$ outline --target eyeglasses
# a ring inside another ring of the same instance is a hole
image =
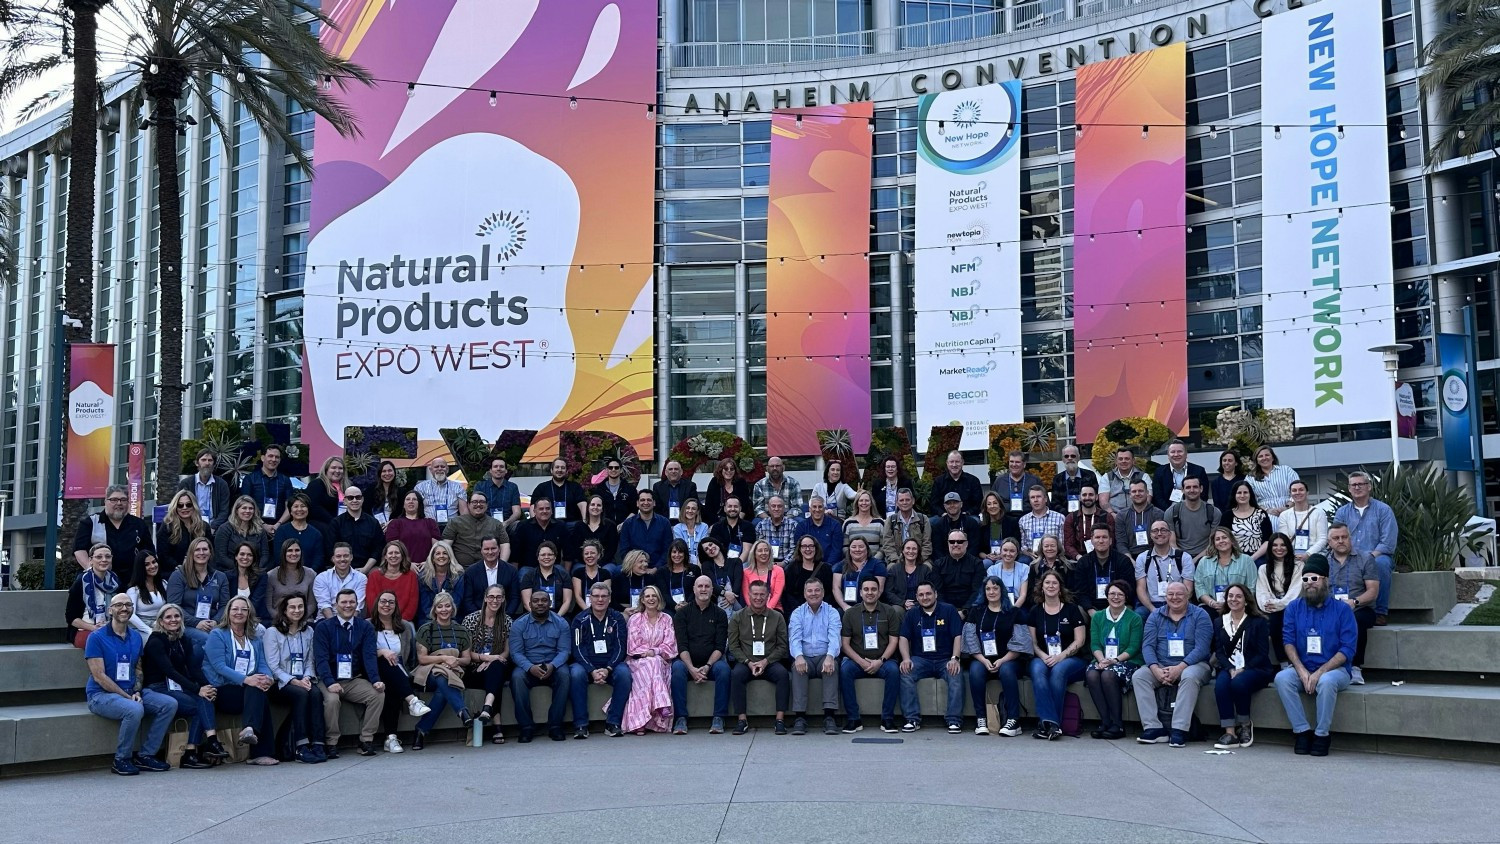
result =
[[[381,599],[376,602],[379,604],[393,604],[396,602],[392,599]]]
[[[488,595],[490,596],[485,596],[485,600],[490,601],[497,601],[502,600],[503,596],[499,595]]]
[[[620,471],[622,467],[617,465],[612,466],[608,466],[606,467],[608,471]]]
[[[125,503],[129,500],[125,497],[116,496],[112,496],[105,499],[109,503]]]
[[[185,509],[189,510],[193,509],[193,504],[189,502],[182,502],[177,505],[177,508],[181,510]]]

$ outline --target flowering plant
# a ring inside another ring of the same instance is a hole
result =
[[[623,468],[622,479],[634,484],[640,478],[640,464],[638,455],[634,447],[620,436],[609,432],[564,430],[559,433],[560,456],[567,462],[567,477],[589,488],[594,482],[593,478],[608,458],[619,459]]]
[[[685,475],[691,476],[707,464],[707,471],[711,472],[719,459],[726,457],[734,459],[741,475],[749,485],[758,482],[765,474],[764,463],[758,452],[739,437],[726,431],[710,430],[685,438],[672,447],[667,460],[676,460],[682,465]]]
[[[862,486],[866,489],[873,489],[883,473],[883,462],[888,457],[894,457],[898,459],[899,470],[898,474],[915,482],[917,472],[912,448],[905,428],[901,427],[876,428],[872,432],[870,447],[866,459],[866,467],[863,477]]]
[[[1057,469],[1055,459],[1033,460],[1036,456],[1051,457],[1057,445],[1056,432],[1053,426],[1028,422],[1016,424],[994,425],[989,426],[989,445],[987,455],[991,477],[1008,470],[1008,454],[1014,450],[1027,454],[1026,468],[1036,474],[1045,489],[1049,489]]]
[[[927,512],[934,479],[946,469],[946,455],[960,446],[964,429],[962,425],[949,425],[947,426],[933,426],[930,431],[924,461],[923,476],[916,481],[915,492],[917,500],[916,505],[918,510]]]
[[[1295,436],[1295,415],[1293,409],[1285,408],[1249,410],[1237,407],[1227,407],[1216,412],[1213,425],[1203,424],[1202,435],[1205,441],[1221,446],[1239,456],[1242,464],[1250,466],[1255,451],[1267,443],[1291,441]]]
[[[851,438],[847,429],[818,430],[817,435],[821,456],[827,465],[837,461],[842,467],[841,477],[847,483],[854,485],[859,477],[859,468],[851,444]]]
[[[364,488],[376,483],[380,461],[387,459],[414,459],[417,454],[418,429],[383,426],[349,426],[344,429],[344,451],[348,483]]]
[[[1169,441],[1174,435],[1165,425],[1153,419],[1141,417],[1127,417],[1108,424],[1097,435],[1092,445],[1091,458],[1096,471],[1103,473],[1113,469],[1115,452],[1122,447],[1130,447],[1140,461],[1136,468],[1149,475],[1156,465],[1147,459]]]

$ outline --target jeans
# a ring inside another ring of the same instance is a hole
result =
[[[1335,711],[1337,695],[1349,687],[1352,678],[1346,668],[1341,667],[1326,673],[1320,678],[1316,688],[1316,736],[1328,736]],[[1302,702],[1303,686],[1295,668],[1285,668],[1276,675],[1274,683],[1294,733],[1302,733],[1310,729]]]
[[[288,709],[287,719],[294,745],[299,747],[308,742],[321,742],[325,734],[324,712],[325,708],[324,698],[325,690],[318,682],[313,682],[310,688],[306,689],[290,684],[272,689],[271,696],[272,701],[284,704]]]
[[[215,702],[216,709],[227,714],[241,714],[242,726],[252,729],[257,737],[257,744],[251,745],[250,758],[274,757],[274,733],[271,728],[268,694],[253,686],[231,684],[219,687]]]
[[[1269,685],[1273,678],[1273,673],[1267,670],[1248,668],[1239,672],[1237,676],[1231,678],[1229,670],[1221,669],[1215,680],[1214,689],[1215,700],[1218,708],[1221,726],[1228,727],[1251,722],[1251,702],[1253,694]]]
[[[581,729],[587,727],[590,720],[587,703],[589,688],[593,683],[591,676],[596,667],[579,663],[571,663],[566,667],[570,674],[569,688],[574,726]],[[605,682],[612,690],[608,709],[605,715],[606,724],[617,726],[621,724],[633,683],[633,679],[629,667],[622,662],[611,668]]]
[[[570,674],[566,667],[557,668],[545,679],[539,679],[517,666],[511,674],[511,688],[514,702],[517,725],[524,731],[532,731],[535,725],[531,707],[530,690],[538,686],[549,686],[553,692],[548,711],[548,729],[561,728],[569,700]]]
[[[844,710],[849,720],[860,720],[860,711],[856,688],[858,679],[866,678],[883,680],[883,691],[881,709],[881,721],[894,719],[894,712],[901,688],[901,676],[897,662],[889,660],[883,662],[874,675],[868,674],[851,659],[846,657],[841,661],[839,671],[840,687]]]
[[[838,688],[837,667],[831,672],[823,675],[822,670],[827,655],[804,655],[808,670],[806,674],[799,674],[794,667],[790,671],[792,691],[792,710],[798,713],[807,713],[810,680],[814,677],[821,677],[822,682],[821,686],[823,709],[838,711]]]
[[[445,706],[452,709],[456,715],[462,713],[466,710],[463,690],[453,687],[445,676],[433,672],[429,676],[425,686],[426,690],[433,693],[429,703],[429,712],[418,720],[415,728],[420,734],[430,732],[443,712]]]
[[[115,694],[102,692],[92,695],[88,701],[88,707],[91,712],[101,717],[120,722],[115,759],[128,760],[133,756],[136,737],[142,720],[148,714],[151,718],[151,724],[141,745],[141,754],[153,755],[159,751],[176,713],[178,703],[170,697],[146,689],[142,691],[142,698],[139,702]]]
[[[1087,661],[1076,657],[1066,657],[1050,668],[1042,657],[1036,657],[1031,660],[1030,670],[1038,715],[1040,720],[1060,725],[1061,711],[1068,684],[1084,678],[1087,667]]]
[[[1185,732],[1191,729],[1193,714],[1197,705],[1200,687],[1209,679],[1209,665],[1205,662],[1189,665],[1183,670],[1178,679],[1177,703],[1171,710],[1171,729]],[[1148,665],[1134,672],[1132,681],[1143,729],[1149,730],[1162,728],[1161,717],[1156,701],[1155,691],[1161,684]]]
[[[1387,555],[1375,555],[1374,559],[1377,569],[1380,592],[1375,603],[1374,611],[1377,616],[1384,616],[1389,614],[1389,600],[1392,583],[1393,561],[1392,557]]]
[[[993,675],[998,677],[1002,690],[1002,703],[1006,719],[1018,719],[1020,715],[1019,682],[1021,669],[1024,659],[1013,659],[1000,665]],[[978,717],[985,717],[986,707],[985,693],[988,680],[992,674],[976,659],[969,664],[968,677],[971,696],[975,712]]]
[[[215,728],[216,716],[213,702],[197,695],[192,695],[180,690],[170,690],[166,683],[149,685],[149,691],[172,698],[177,704],[176,713],[188,719],[189,724],[187,744],[197,747],[204,739],[206,730]]]
[[[948,724],[960,723],[962,714],[964,682],[962,674],[953,675],[948,673],[947,666],[948,660],[929,658],[913,655],[911,659],[911,671],[901,675],[901,707],[907,720],[920,722],[922,716],[917,691],[918,682],[927,677],[944,679],[947,685],[947,696],[945,719]]]
[[[727,717],[729,698],[731,671],[727,661],[720,659],[709,667],[707,682],[712,682],[714,687],[713,717]],[[671,693],[673,702],[675,717],[689,717],[687,701],[687,690],[689,683],[686,665],[679,660],[671,664]]]

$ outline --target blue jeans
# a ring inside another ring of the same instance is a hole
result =
[[[1348,688],[1352,677],[1346,668],[1341,667],[1324,674],[1319,680],[1316,690],[1316,736],[1328,736],[1330,731],[1338,694]],[[1307,721],[1301,698],[1303,693],[1302,683],[1295,669],[1289,667],[1280,671],[1276,676],[1274,683],[1294,733],[1306,732],[1310,727]]]
[[[1246,668],[1232,679],[1228,670],[1221,669],[1215,679],[1214,694],[1219,713],[1221,726],[1228,727],[1251,722],[1251,701],[1253,694],[1269,685],[1273,678],[1272,672],[1260,669]]]
[[[463,691],[450,685],[446,677],[433,672],[428,677],[424,688],[433,694],[428,703],[430,708],[428,713],[420,718],[415,727],[417,731],[424,734],[431,731],[444,710],[445,706],[452,709],[456,715],[462,713],[466,710]]]
[[[1006,719],[1018,719],[1020,715],[1019,687],[1020,667],[1024,660],[1013,659],[1000,665],[996,671],[992,673],[976,660],[971,662],[968,669],[968,679],[974,709],[978,717],[985,717],[986,707],[985,695],[987,683],[990,676],[998,676],[1002,689],[1002,703]]]
[[[730,691],[731,670],[726,659],[720,659],[709,668],[707,682],[713,682],[714,689],[713,717],[727,717]],[[671,664],[671,692],[675,716],[684,718],[689,717],[687,701],[688,678],[686,665],[679,660]]]
[[[949,660],[938,658],[934,659],[913,655],[911,659],[912,667],[910,672],[901,675],[901,703],[904,716],[910,721],[921,721],[921,713],[917,690],[918,681],[929,677],[944,679],[947,685],[947,699],[945,719],[948,724],[960,723],[962,715],[962,698],[964,683],[962,674],[950,675],[946,667]]]
[[[589,688],[592,683],[591,675],[596,667],[579,663],[570,663],[567,668],[571,675],[569,687],[574,725],[578,728],[586,728],[590,720],[587,703]],[[605,683],[613,689],[605,717],[606,724],[620,726],[633,684],[633,680],[629,667],[622,662],[610,669]]]
[[[149,685],[149,691],[172,698],[177,704],[176,713],[187,718],[189,723],[187,744],[197,747],[204,739],[206,730],[215,728],[216,720],[216,712],[213,702],[197,695],[190,695],[184,691],[168,689],[166,683]]]
[[[531,731],[535,725],[531,707],[530,690],[541,685],[549,686],[553,692],[548,712],[548,729],[561,727],[569,701],[570,673],[566,667],[556,668],[545,681],[518,667],[511,673],[511,685],[517,723],[522,730]]]
[[[1379,555],[1373,557],[1377,568],[1380,592],[1375,603],[1374,611],[1377,616],[1385,616],[1389,614],[1389,601],[1392,584],[1393,560],[1390,555]]]
[[[176,713],[178,703],[170,697],[146,689],[142,691],[142,698],[139,702],[115,694],[100,692],[91,696],[88,701],[88,708],[93,714],[120,722],[115,759],[128,760],[133,756],[136,737],[143,719],[147,715],[151,716],[151,723],[140,750],[143,755],[153,755],[159,751]]]
[[[1031,660],[1030,670],[1039,719],[1060,725],[1060,715],[1067,686],[1071,683],[1084,678],[1088,663],[1078,657],[1067,657],[1050,668],[1040,656]]]
[[[883,692],[881,708],[881,720],[892,720],[902,683],[898,662],[886,660],[873,676],[868,674],[851,659],[846,656],[840,663],[839,672],[840,688],[844,710],[849,720],[859,720],[861,716],[856,690],[857,680],[863,678],[878,678],[883,681]]]

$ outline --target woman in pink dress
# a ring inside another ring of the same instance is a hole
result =
[[[673,710],[670,688],[670,663],[678,654],[672,617],[662,612],[663,600],[658,586],[650,585],[645,587],[640,596],[641,611],[631,616],[627,625],[627,662],[632,676],[632,687],[622,720],[622,729],[642,736],[646,731],[667,732],[671,729]]]

